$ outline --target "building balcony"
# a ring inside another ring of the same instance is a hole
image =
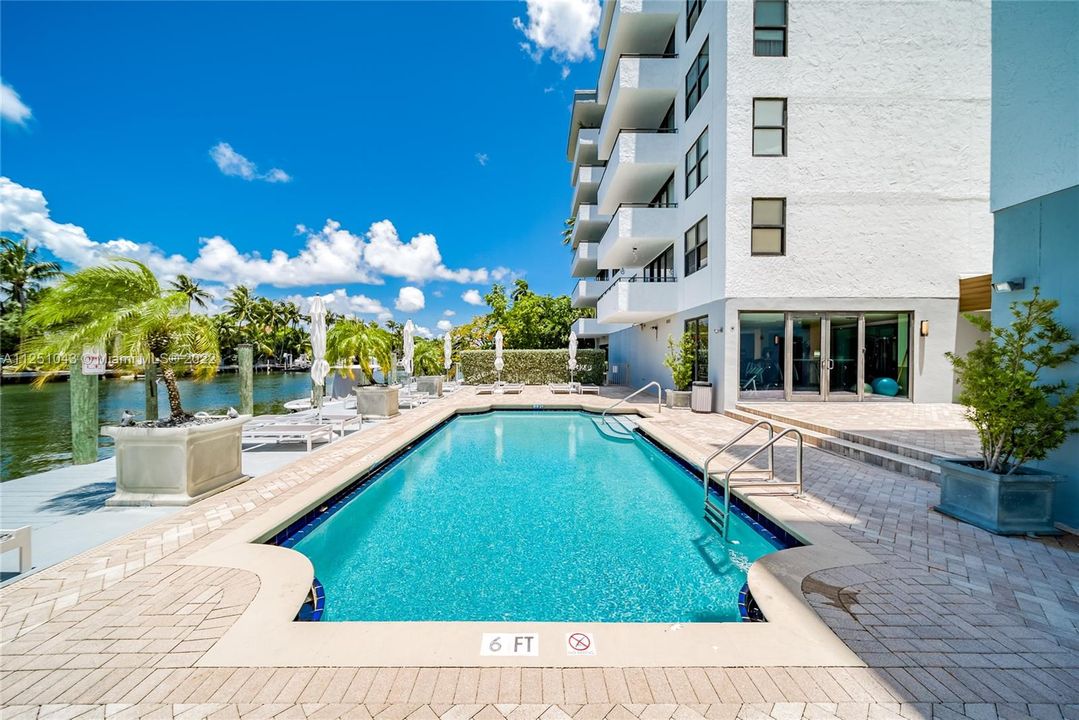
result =
[[[601,163],[598,158],[598,142],[599,128],[587,128],[580,131],[575,153],[573,159],[573,165],[571,173],[571,185],[577,182],[579,168],[583,166],[602,166],[606,163]]]
[[[594,338],[603,337],[616,332],[626,329],[631,326],[624,324],[607,324],[601,323],[595,318],[579,318],[572,326],[572,331],[576,334],[578,338]]]
[[[673,103],[677,92],[684,80],[679,73],[677,55],[654,55],[650,56],[622,56],[618,59],[609,97],[606,101],[599,134],[598,158],[605,161],[611,155],[613,145],[620,131],[633,128],[648,129],[659,128]]]
[[[677,311],[678,290],[676,281],[672,278],[664,277],[656,279],[639,277],[623,277],[616,279],[598,300],[596,314],[600,323],[625,323],[636,324],[648,322],[671,315]]]
[[[582,279],[577,282],[571,294],[571,303],[574,308],[594,307],[602,294],[611,284],[611,280],[601,280],[594,278],[589,279]]]
[[[605,106],[597,102],[597,95],[595,90],[577,90],[574,94],[574,98],[571,108],[571,115],[567,145],[567,160],[573,162],[575,158],[580,130],[586,129],[598,129],[602,121]]]
[[[582,205],[595,205],[597,201],[598,189],[605,170],[603,166],[596,165],[592,166],[586,165],[578,169],[572,200],[571,216],[576,217]]]
[[[600,215],[596,204],[581,204],[577,210],[574,226],[570,237],[572,246],[575,250],[580,244],[599,243],[611,220],[611,215]]]
[[[604,50],[604,59],[600,71],[600,97],[606,98],[610,85],[610,78],[613,72],[608,66],[608,58],[614,61],[622,54],[655,54],[664,52],[670,46],[670,40],[675,30],[681,8],[685,4],[679,0],[605,0],[601,17],[599,40],[600,48]]]
[[[676,241],[678,236],[676,206],[672,204],[664,205],[621,205],[614,214],[599,244],[596,267],[611,270],[628,267],[642,267]]]
[[[571,277],[588,278],[593,277],[597,274],[598,268],[597,262],[598,256],[598,243],[581,243],[574,250],[573,258],[571,266]]]
[[[618,134],[613,150],[597,190],[597,203],[601,213],[612,214],[620,204],[650,203],[678,167],[679,158],[678,137],[674,131],[638,130],[624,130]]]

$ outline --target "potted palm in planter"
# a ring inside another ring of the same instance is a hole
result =
[[[36,382],[40,385],[59,370],[67,368],[64,358],[78,355],[87,347],[107,348],[113,363],[122,366],[153,365],[166,388],[170,413],[167,419],[103,428],[102,433],[114,438],[116,446],[117,490],[109,505],[185,505],[244,480],[241,468],[241,431],[250,416],[224,417],[197,417],[183,409],[177,379],[177,368],[189,369],[197,378],[211,378],[217,371],[219,360],[217,333],[209,318],[188,312],[189,296],[181,291],[163,289],[154,274],[140,262],[121,258],[112,264],[87,268],[66,276],[27,313],[24,357],[47,359],[38,366],[44,371]]]
[[[1041,460],[1064,442],[1068,435],[1078,431],[1074,424],[1079,414],[1079,389],[1070,390],[1066,382],[1046,382],[1039,377],[1044,370],[1062,367],[1079,357],[1079,346],[1069,331],[1052,317],[1059,302],[1040,298],[1036,287],[1032,299],[1011,304],[1013,323],[1006,327],[994,327],[987,318],[967,315],[968,319],[991,337],[980,341],[965,357],[947,354],[963,387],[958,400],[968,407],[967,416],[980,435],[982,457],[973,459],[937,460],[941,470],[941,500],[936,510],[998,534],[1053,533],[1053,494],[1059,476],[1027,466],[1028,462]]]
[[[691,393],[689,389],[693,379],[694,359],[696,350],[693,336],[689,333],[685,333],[676,341],[673,335],[668,337],[668,349],[663,363],[671,370],[674,389],[666,390],[667,406],[673,408],[690,408]]]
[[[394,363],[391,351],[392,339],[389,333],[376,324],[349,318],[344,318],[337,321],[328,329],[326,357],[331,364],[341,364],[345,374],[353,378],[352,362],[357,362],[361,375],[361,385],[354,390],[357,397],[357,414],[365,416],[390,417],[399,414],[399,388],[383,385],[373,385],[374,375],[371,359],[375,360],[387,379]]]

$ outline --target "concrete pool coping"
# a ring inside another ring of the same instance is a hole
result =
[[[387,442],[363,455],[358,463],[330,471],[266,513],[244,522],[185,560],[185,564],[233,568],[253,573],[260,580],[257,594],[231,627],[196,663],[203,667],[393,666],[650,667],[681,665],[722,666],[865,666],[864,662],[831,631],[807,602],[800,587],[808,575],[829,568],[878,562],[875,557],[813,520],[781,496],[736,489],[735,494],[808,544],[769,554],[753,564],[747,577],[750,589],[768,623],[675,623],[409,622],[297,622],[293,620],[310,589],[315,572],[309,560],[295,550],[260,543],[455,415],[503,409],[552,409],[600,411],[609,406],[609,398],[561,398],[538,405],[504,397],[473,397],[467,404],[446,407],[401,431],[394,442]],[[533,656],[484,656],[479,653],[483,633],[510,635],[533,632],[539,636],[539,652]],[[635,405],[624,412],[640,416],[640,425],[653,440],[696,466],[700,451],[652,420],[653,411]],[[574,632],[592,633],[596,655],[568,655],[565,637]]]

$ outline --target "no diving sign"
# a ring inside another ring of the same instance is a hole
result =
[[[587,655],[592,656],[596,655],[595,639],[592,633],[584,632],[571,632],[566,635],[566,649],[568,655]]]

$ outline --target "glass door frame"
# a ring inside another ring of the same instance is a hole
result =
[[[789,402],[819,402],[823,401],[860,402],[864,397],[865,339],[865,313],[858,311],[785,311],[784,316],[784,332],[787,339],[784,349],[784,390],[785,400]],[[819,382],[819,392],[795,392],[793,386],[793,355],[794,351],[793,328],[795,316],[820,318],[820,359],[818,364]],[[831,335],[831,316],[857,317],[857,334],[856,393],[830,393],[830,372],[833,366]]]

